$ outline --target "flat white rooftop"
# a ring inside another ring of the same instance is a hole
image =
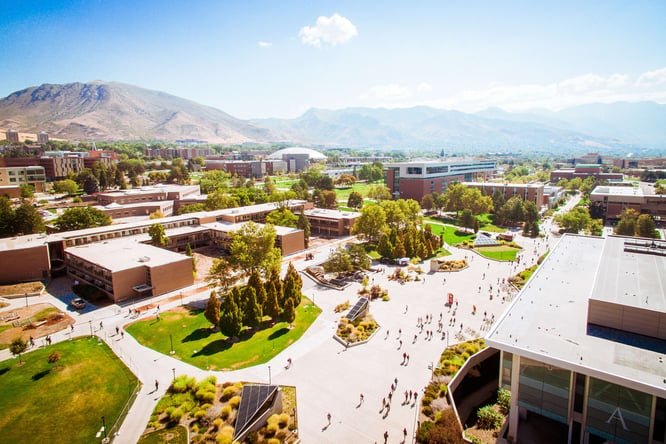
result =
[[[615,330],[610,334],[596,331],[588,326],[588,305],[590,298],[607,299],[628,306],[648,306],[654,310],[665,311],[666,256],[624,252],[624,242],[627,238],[610,236],[606,238],[571,235],[564,235],[486,336],[487,345],[539,361],[586,374],[645,392],[666,396],[666,367],[663,362],[666,352],[666,341]]]
[[[622,196],[637,196],[642,197],[644,194],[640,187],[626,186],[597,186],[592,192],[591,194],[601,195]]]
[[[69,253],[89,262],[96,264],[113,272],[144,266],[153,267],[191,259],[187,256],[160,248],[138,242],[137,240],[127,239],[114,239],[113,241],[93,243],[85,245],[66,248],[65,252]]]
[[[313,209],[305,210],[304,213],[305,215],[313,217],[320,217],[330,219],[351,219],[359,217],[362,214],[358,212],[337,210],[331,209],[315,208]]]

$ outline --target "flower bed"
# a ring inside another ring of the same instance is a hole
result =
[[[195,378],[182,374],[174,380],[167,393],[159,402],[150,418],[146,434],[178,425],[183,425],[189,429],[191,443],[233,443],[234,425],[241,399],[241,392],[244,384],[240,382],[217,385],[215,376],[210,376],[197,382]],[[288,411],[295,411],[295,405],[285,409],[285,404],[289,403],[290,395],[282,398],[285,413],[275,414],[269,417],[266,424],[259,430],[249,434],[244,442],[263,442],[275,439],[279,442],[293,443],[299,439],[294,430],[296,425]]]
[[[366,316],[352,323],[345,317],[341,318],[335,335],[344,343],[351,344],[367,341],[378,328],[378,325],[374,319],[369,313]]]

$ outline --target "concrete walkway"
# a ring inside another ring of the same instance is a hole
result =
[[[186,374],[201,378],[209,374],[216,375],[219,382],[232,381],[269,382],[297,386],[299,433],[303,443],[383,442],[384,433],[388,432],[388,443],[403,442],[403,428],[408,430],[407,442],[411,442],[414,436],[421,395],[431,376],[431,364],[436,364],[446,344],[483,336],[490,326],[490,319],[499,317],[513,295],[498,289],[498,282],[535,263],[537,258],[558,239],[551,234],[548,239],[530,239],[519,236],[517,242],[523,246],[520,265],[489,260],[467,250],[452,248],[452,259],[469,258],[469,269],[452,273],[428,273],[429,264],[422,264],[424,280],[401,285],[387,277],[396,267],[384,266],[386,273],[371,273],[371,282],[389,290],[390,302],[372,301],[370,311],[381,327],[368,343],[347,349],[332,338],[340,315],[333,312],[335,306],[347,300],[355,302],[361,284],[354,284],[342,291],[319,287],[305,277],[303,292],[324,310],[301,339],[266,364],[230,372],[207,372],[141,346],[128,333],[121,338],[114,332],[133,320],[128,317],[128,310],[115,305],[81,314],[73,313],[77,321],[73,332],[61,332],[51,336],[54,342],[89,334],[91,329],[105,341],[144,384],[114,442],[121,444],[134,444],[145,428],[153,408],[167,389],[174,374]],[[298,270],[325,260],[331,246],[316,250],[313,261],[303,261],[304,254],[290,258]],[[181,304],[178,292],[150,300],[164,311]],[[206,300],[210,294],[207,288],[188,290],[184,303]],[[398,382],[389,410],[380,413],[383,398],[387,398],[395,378]],[[419,392],[419,402],[401,405],[405,391]],[[453,309],[444,306],[448,292],[454,293],[457,304]],[[417,329],[417,319],[432,315],[432,323]],[[41,297],[65,310],[62,302],[52,297]],[[446,338],[437,331],[440,313]],[[410,355],[408,365],[402,365],[403,352]],[[10,357],[6,349],[0,352],[0,361]],[[289,370],[285,368],[288,357],[293,363]],[[432,331],[432,340],[425,339],[428,330]],[[155,391],[155,381],[159,381],[159,390]],[[361,393],[365,396],[363,403],[359,403]],[[152,311],[144,316],[155,316]],[[331,413],[331,424],[326,418]]]

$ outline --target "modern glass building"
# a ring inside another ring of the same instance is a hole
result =
[[[486,336],[486,344],[501,350],[500,385],[510,390],[512,395],[508,435],[513,442],[521,442],[521,435],[532,440],[541,433],[542,442],[597,443],[666,443],[666,299],[666,242],[616,236],[605,238],[565,234]]]

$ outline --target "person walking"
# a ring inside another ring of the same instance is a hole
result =
[[[155,380],[155,390],[156,392],[159,388],[159,381],[157,380]]]
[[[329,413],[327,413],[328,424],[331,424],[331,414]]]

